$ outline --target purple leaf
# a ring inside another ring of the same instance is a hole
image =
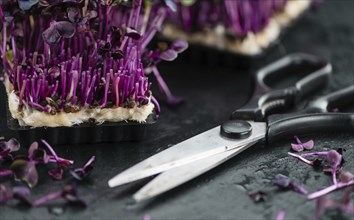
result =
[[[330,150],[327,155],[327,161],[331,164],[332,168],[332,179],[334,184],[336,184],[337,183],[336,174],[340,164],[341,164],[342,158],[342,157],[338,152],[334,150]]]
[[[314,146],[314,141],[312,140],[305,142],[307,143],[302,143],[300,139],[296,136],[294,136],[295,139],[297,143],[295,144],[291,144],[292,148],[292,150],[296,151],[297,152],[303,151],[304,149],[309,150],[311,150]]]
[[[182,40],[177,40],[173,42],[172,45],[172,49],[176,51],[177,53],[181,53],[185,51],[188,47],[188,43],[186,41]]]
[[[61,22],[56,22],[44,31],[42,35],[44,40],[49,44],[55,44],[59,43],[62,37],[66,38],[70,38],[74,36],[75,32],[75,27],[72,23],[65,21],[59,21]]]
[[[342,171],[339,176],[339,181],[342,182],[348,182],[354,179],[354,176],[351,172],[347,171]]]
[[[78,8],[74,7],[71,7],[67,8],[67,15],[70,22],[73,23],[81,25],[85,24],[88,21],[89,17],[90,16],[81,17],[80,10]]]
[[[291,181],[290,178],[281,174],[277,174],[279,175],[276,175],[276,180],[275,178],[274,184],[283,189],[291,189],[296,191],[302,194],[306,194],[308,193],[306,189],[305,189],[299,185]]]
[[[78,8],[74,7],[71,7],[67,8],[67,15],[70,22],[75,23],[79,22],[80,16],[80,12]]]
[[[61,36],[65,38],[70,38],[74,36],[75,32],[75,27],[72,23],[65,21],[62,21],[55,23],[55,27],[58,31]]]
[[[292,148],[293,151],[300,152],[304,150],[304,146],[301,144],[291,144]]]
[[[38,181],[38,171],[37,173],[35,162],[30,161],[23,159],[17,159],[12,163],[11,168],[11,169],[15,176],[15,179],[20,180],[25,182],[31,187],[33,187],[37,185]]]
[[[13,198],[19,200],[19,201],[31,206],[32,204],[30,200],[29,199],[31,193],[30,192],[29,188],[22,186],[17,186],[19,187],[14,187],[12,191],[13,191]]]
[[[52,67],[48,70],[48,74],[52,75],[54,79],[55,77],[55,79],[58,78],[60,75],[60,71],[59,67],[55,66],[53,67]]]
[[[303,147],[307,150],[311,150],[314,146],[314,142],[315,141],[311,140],[310,141],[303,143]]]
[[[23,10],[28,10],[33,6],[38,3],[38,0],[18,0],[19,7]]]
[[[47,164],[49,162],[50,158],[47,154],[45,150],[41,149],[38,149],[38,142],[33,142],[30,147],[28,152],[28,156],[29,160],[33,161],[37,163],[42,163]]]
[[[54,25],[51,25],[50,27],[45,30],[42,34],[42,36],[45,42],[49,44],[55,44],[59,43],[62,37],[61,35]]]
[[[279,175],[276,175],[276,180],[275,178],[274,184],[282,188],[289,188],[291,182],[289,177],[285,176],[281,174],[277,174]]]
[[[168,49],[168,50],[162,52],[159,57],[163,60],[168,61],[172,61],[177,58],[178,55],[176,51],[172,49]]]
[[[140,33],[136,30],[134,28],[128,27],[126,28],[126,32],[125,34],[126,36],[131,38],[135,40],[139,40],[141,37]]]
[[[48,171],[48,174],[56,180],[61,180],[63,178],[64,170],[62,168],[58,166],[58,167],[52,169]]]
[[[14,138],[12,138],[6,142],[2,140],[0,140],[0,148],[5,151],[6,150],[10,150],[10,152],[14,152],[19,150],[20,148],[20,143]]]
[[[331,151],[328,151],[327,157],[327,161],[333,166],[337,167],[340,163],[342,159],[342,157],[338,152],[334,150],[329,150]]]

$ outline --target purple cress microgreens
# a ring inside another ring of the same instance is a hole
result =
[[[291,189],[296,191],[302,194],[307,194],[308,192],[308,191],[299,185],[291,181],[290,178],[284,175],[280,174],[277,174],[275,179],[274,184],[280,188],[285,189]]]
[[[304,143],[303,144],[297,136],[294,136],[295,140],[296,140],[296,144],[291,143],[292,149],[293,150],[297,152],[298,152],[305,150],[303,149],[310,150],[314,147],[314,141],[312,140],[308,141]]]
[[[151,40],[160,29],[167,14],[176,7],[173,1],[164,0],[100,1],[96,0],[80,1],[57,1],[19,0],[18,2],[2,1],[0,5],[1,32],[0,51],[3,58],[2,64],[5,75],[18,98],[19,111],[35,109],[39,111],[54,115],[60,112],[73,113],[85,108],[116,108],[120,107],[127,108],[141,107],[151,102],[155,105],[158,113],[160,108],[156,100],[151,93],[151,86],[145,74],[153,67],[155,77],[158,73],[156,64],[162,60],[172,60],[187,48],[187,42],[177,41],[164,50],[150,51],[147,47]],[[179,103],[180,99],[174,97],[160,75],[158,82],[165,93],[169,104]]]
[[[58,180],[62,179],[64,171],[71,167],[73,163],[73,161],[59,157],[52,147],[44,140],[40,142],[48,149],[49,153],[44,149],[39,148],[39,142],[33,142],[30,146],[25,156],[12,155],[13,152],[20,150],[20,145],[16,139],[11,139],[6,142],[4,138],[0,137],[1,148],[6,150],[11,149],[8,155],[9,156],[14,159],[10,167],[12,170],[7,170],[0,166],[0,177],[6,180],[20,180],[26,183],[30,187],[36,186],[38,179],[38,174],[36,166],[40,164],[56,164],[56,167],[48,171],[49,175]],[[11,200],[17,200],[20,202],[29,206],[40,206],[50,201],[62,198],[72,204],[78,205],[82,207],[86,207],[86,203],[77,196],[77,192],[75,184],[64,187],[62,191],[49,194],[32,202],[30,199],[31,194],[30,189],[26,186],[16,186],[10,189],[4,184],[0,183],[0,203],[6,203]],[[93,171],[93,163],[96,157],[92,156],[83,168],[78,168],[74,170],[76,178],[84,179]]]
[[[213,29],[221,23],[225,28],[230,36],[231,37],[236,37],[241,38],[246,36],[249,32],[256,33],[260,32],[269,22],[271,17],[275,14],[285,9],[288,0],[223,0],[215,1],[193,0],[194,1],[186,0],[177,1],[177,13],[172,13],[169,16],[169,21],[188,33],[209,29]],[[313,0],[314,6],[319,4],[318,0]]]
[[[57,168],[52,169],[47,173],[55,179],[60,180],[63,174],[63,168],[67,168],[73,164],[73,161],[65,159],[58,157],[53,148],[44,140],[41,142],[47,147],[50,152],[50,156],[44,149],[37,148],[39,147],[38,142],[32,143],[28,151],[28,156],[26,157],[20,156],[22,157],[16,157],[11,165],[11,169],[14,175],[16,180],[20,180],[25,182],[31,187],[37,186],[39,176],[36,168],[37,164],[44,164],[53,163],[57,164]]]

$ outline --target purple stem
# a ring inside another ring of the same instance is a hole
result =
[[[307,153],[301,154],[302,157],[315,156],[327,156],[328,152],[313,152],[311,153]]]
[[[33,206],[38,206],[42,205],[47,202],[50,201],[57,199],[62,197],[62,192],[54,192],[56,193],[52,193],[41,198],[36,200],[36,201],[33,202]]]
[[[299,185],[297,184],[291,183],[292,186],[294,190],[295,190],[301,193],[302,194],[306,194],[304,195],[308,194],[308,191]]]
[[[295,154],[290,152],[288,152],[288,156],[289,155],[293,157],[297,158],[302,161],[306,163],[307,164],[312,166],[313,164],[313,162],[308,160],[305,158],[304,158],[300,155]]]
[[[307,198],[307,199],[312,200],[318,198],[334,191],[339,189],[354,185],[354,180],[351,180],[347,182],[338,182],[337,184],[333,185],[330,186],[321,190],[308,195]]]

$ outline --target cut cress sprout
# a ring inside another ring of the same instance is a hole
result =
[[[57,154],[51,145],[44,140],[41,140],[41,143],[33,142],[29,147],[27,154],[19,153],[20,149],[20,143],[15,139],[11,139],[6,142],[4,138],[0,137],[0,153],[2,156],[4,152],[8,152],[5,157],[0,158],[0,176],[1,180],[0,187],[0,205],[8,202],[11,200],[16,200],[24,204],[31,206],[41,206],[53,200],[63,199],[70,203],[74,203],[86,208],[86,203],[78,197],[76,187],[76,181],[84,181],[84,179],[89,177],[93,169],[93,164],[95,160],[95,156],[91,157],[85,164],[83,168],[72,169],[74,161],[63,158],[57,155]],[[62,180],[64,172],[69,171],[72,176],[71,181],[72,183],[64,187],[61,191],[57,192],[51,193],[36,200],[32,201],[31,198],[30,188],[36,187],[38,182],[40,179],[39,172],[37,172],[37,166],[41,166],[41,168],[55,164],[57,167],[49,169],[48,174],[53,177],[54,180]],[[26,185],[14,186],[12,189],[6,186],[8,182],[13,182],[13,180],[24,184]]]
[[[109,121],[136,120],[140,122],[145,121],[148,115],[152,112],[154,107],[159,111],[159,105],[151,93],[151,86],[146,75],[152,70],[159,79],[159,83],[164,83],[157,70],[156,65],[160,60],[172,60],[188,46],[177,42],[169,46],[155,50],[146,49],[148,45],[161,26],[171,5],[162,0],[147,1],[139,0],[121,0],[109,1],[87,0],[52,1],[40,0],[23,1],[6,0],[1,2],[0,10],[1,26],[1,44],[0,49],[6,86],[9,97],[9,106],[12,116],[20,121],[20,125],[39,126],[69,126],[88,121],[93,118],[98,122]],[[167,88],[163,86],[168,101],[173,102],[175,98]],[[71,117],[64,113],[72,113]]]

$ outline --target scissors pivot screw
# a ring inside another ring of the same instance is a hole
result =
[[[251,124],[246,121],[240,120],[230,120],[228,121],[223,123],[221,126],[220,134],[224,137],[230,138],[233,139],[242,139],[247,138],[251,135],[252,131],[252,127]]]

